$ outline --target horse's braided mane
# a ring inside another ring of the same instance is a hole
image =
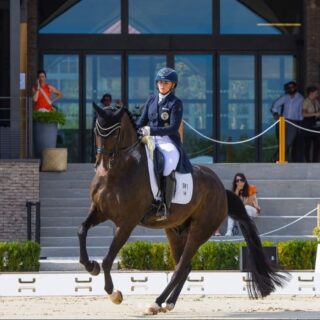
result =
[[[129,110],[128,108],[124,107],[124,109],[128,116],[131,122],[131,123],[136,130],[137,128],[137,126],[132,114]]]

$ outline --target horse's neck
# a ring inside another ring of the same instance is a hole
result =
[[[123,118],[123,122],[121,125],[121,140],[123,145],[122,147],[133,145],[137,142],[138,137],[137,136],[136,130],[133,125],[129,117],[130,116],[126,114]]]

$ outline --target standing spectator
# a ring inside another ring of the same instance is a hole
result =
[[[248,215],[252,218],[258,217],[261,211],[258,203],[257,196],[257,190],[255,186],[251,184],[249,184],[244,174],[242,173],[237,173],[234,177],[232,185],[232,191],[240,197],[246,209]],[[226,236],[233,236],[233,230],[235,223],[232,218],[228,217],[228,224],[227,229]]]
[[[295,124],[300,125],[302,118],[302,107],[304,98],[297,90],[297,84],[293,81],[289,81],[285,86],[287,92],[276,100],[273,104],[271,110],[275,118],[282,115],[288,120]],[[298,132],[297,128],[287,123],[286,126],[286,139],[285,143],[286,153],[286,158],[294,161],[298,161],[298,156],[299,150],[295,150],[293,147]],[[291,148],[291,157],[288,156]]]
[[[101,107],[103,107],[103,108],[111,106],[112,102],[112,95],[108,93],[105,93],[102,97],[100,101],[101,103]]]
[[[317,129],[317,120],[319,120],[320,114],[320,105],[318,99],[319,93],[319,89],[315,86],[309,86],[306,90],[307,96],[303,103],[302,112],[304,118],[302,122],[302,126],[308,129],[315,130]],[[320,137],[319,138],[320,130],[319,134],[306,131],[304,131],[305,151],[305,158],[306,162],[318,162],[319,145],[319,141]]]
[[[56,111],[53,106],[53,103],[62,97],[62,93],[58,89],[53,86],[46,83],[46,72],[43,70],[39,70],[37,74],[37,79],[36,83],[32,88],[33,100],[34,104],[33,109],[36,111],[43,111],[45,112]],[[52,94],[56,95],[52,99]]]

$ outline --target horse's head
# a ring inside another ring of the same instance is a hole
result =
[[[125,107],[109,107],[102,109],[93,102],[93,107],[97,114],[97,117],[94,130],[95,134],[95,143],[97,155],[96,166],[103,156],[108,157],[108,166],[111,167],[111,163],[116,155],[120,152],[129,149],[134,146],[137,141],[137,136],[134,123]]]

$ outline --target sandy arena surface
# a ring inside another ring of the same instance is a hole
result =
[[[176,308],[172,311],[167,313],[161,313],[155,316],[144,316],[143,312],[146,306],[155,300],[155,296],[140,295],[132,296],[124,296],[124,302],[120,305],[115,305],[110,302],[107,297],[99,296],[81,296],[73,297],[69,296],[63,297],[0,297],[0,319],[151,319],[149,318],[158,319],[320,319],[320,296],[271,296],[261,300],[250,300],[246,297],[242,296],[222,297],[206,295],[198,296],[182,295],[178,301]]]

